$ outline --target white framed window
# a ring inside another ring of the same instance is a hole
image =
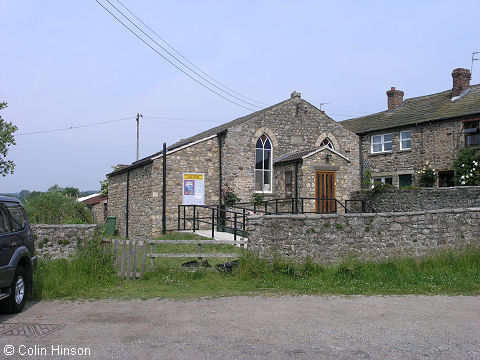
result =
[[[372,187],[379,186],[386,184],[394,185],[393,184],[393,178],[390,176],[386,176],[388,177],[376,177],[371,179]]]
[[[392,135],[391,133],[389,134],[375,135],[371,136],[371,153],[375,153],[390,152],[392,151]]]
[[[409,131],[401,131],[400,134],[400,150],[410,150],[411,148],[411,130],[407,130]]]
[[[257,141],[256,145],[255,154],[255,171],[254,175],[255,181],[255,192],[265,192],[272,193],[272,177],[273,173],[272,169],[273,165],[273,155],[272,157],[273,148],[270,140],[264,133]]]
[[[334,149],[334,146],[331,140],[328,137],[326,138],[321,142],[321,146],[327,146],[332,149]]]

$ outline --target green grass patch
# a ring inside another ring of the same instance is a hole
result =
[[[148,272],[140,280],[122,280],[117,277],[113,268],[112,256],[101,255],[98,243],[92,242],[69,260],[41,261],[35,276],[33,298],[37,300],[89,298],[145,299],[154,298],[195,298],[209,296],[299,294],[357,294],[374,295],[421,294],[480,295],[480,249],[471,248],[460,252],[446,251],[422,259],[404,258],[380,262],[366,262],[350,257],[335,265],[318,264],[309,259],[302,262],[294,262],[278,256],[270,260],[266,260],[240,248],[229,245],[205,245],[205,252],[238,252],[239,266],[231,273],[221,273],[213,269],[183,269],[180,264],[193,259],[156,259],[153,270]],[[156,252],[196,252],[197,245],[155,244]],[[199,239],[197,235],[172,233],[161,239]],[[208,260],[212,266],[232,259],[213,258]]]

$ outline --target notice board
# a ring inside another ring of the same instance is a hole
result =
[[[205,205],[205,177],[203,173],[183,173],[183,179],[182,186],[183,200],[182,205]]]

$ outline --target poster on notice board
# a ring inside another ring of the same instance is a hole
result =
[[[203,173],[184,173],[183,176],[182,190],[183,196],[183,205],[205,205],[205,195],[204,191],[205,187],[205,178]]]

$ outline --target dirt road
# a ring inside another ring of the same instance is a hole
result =
[[[22,313],[14,316],[0,315],[0,358],[10,359],[57,358],[69,352],[71,358],[112,359],[368,359],[480,359],[480,297],[413,296],[369,297],[360,296],[348,297],[283,296],[279,297],[237,297],[181,301],[174,300],[65,302],[61,301],[33,303]],[[13,351],[13,355],[4,355]]]

